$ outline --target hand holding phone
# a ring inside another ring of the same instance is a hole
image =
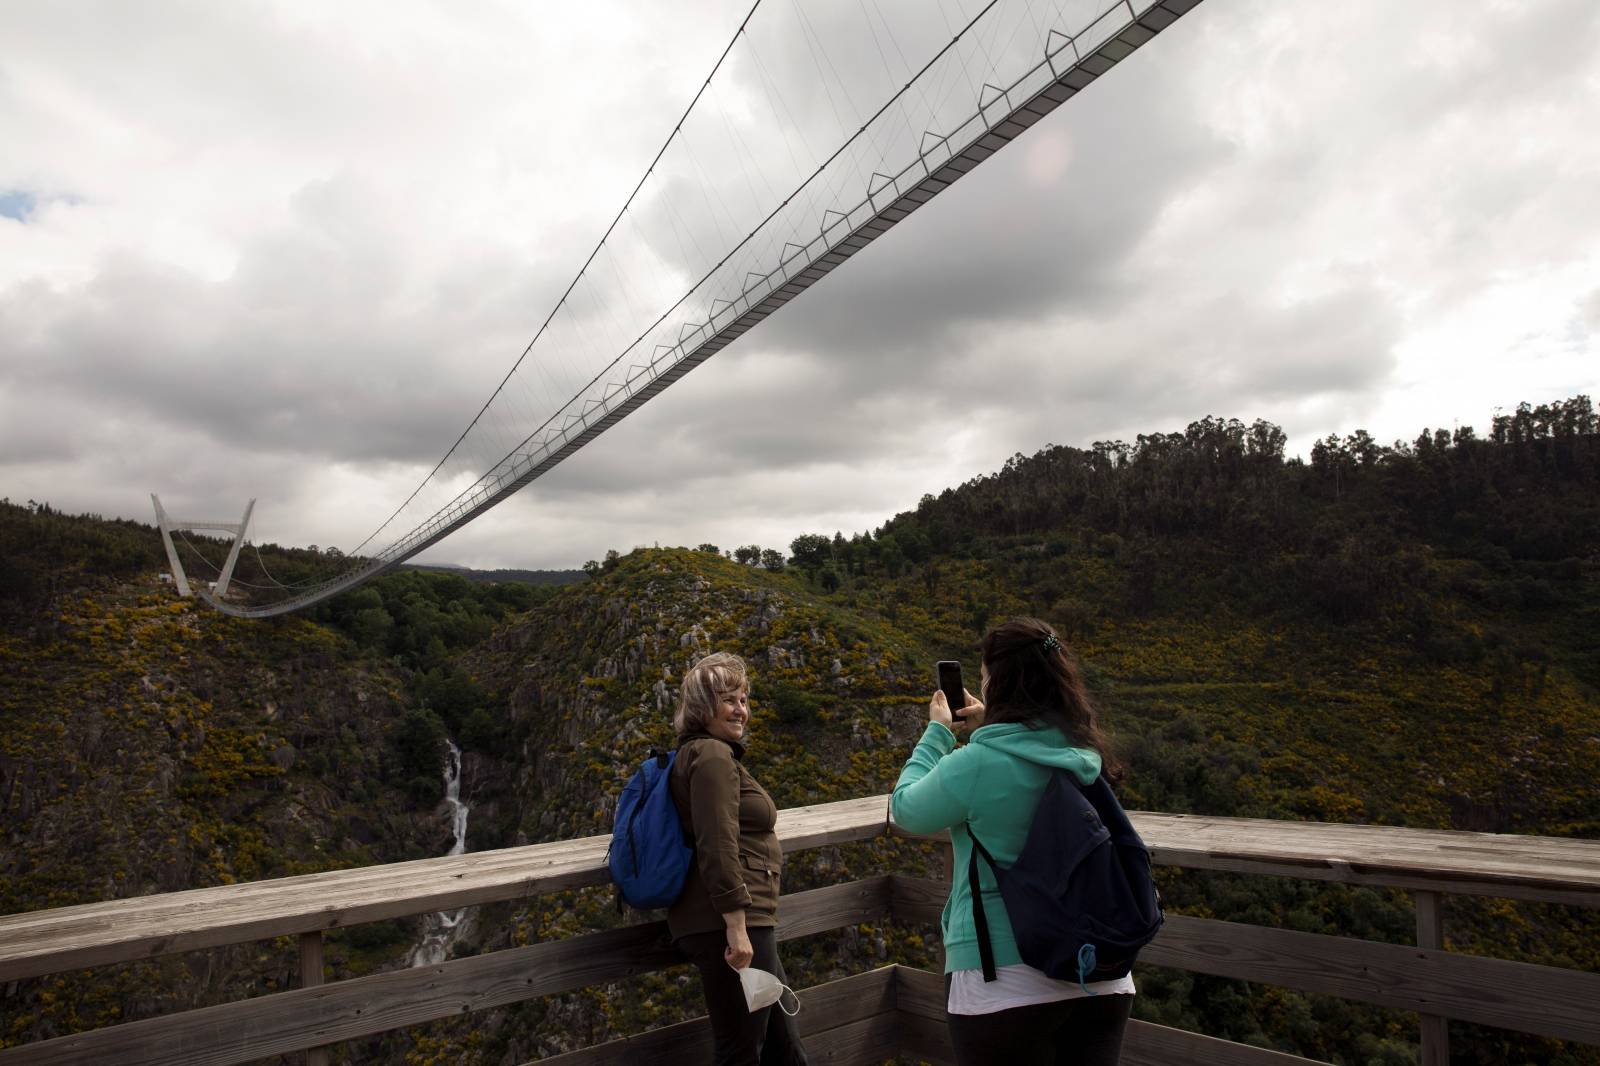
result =
[[[962,679],[961,667],[958,661],[944,660],[936,664],[937,687],[944,693],[947,704],[953,719],[960,719],[967,700],[966,694]]]

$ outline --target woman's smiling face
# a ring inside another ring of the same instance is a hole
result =
[[[718,695],[714,714],[709,724],[708,731],[712,736],[731,742],[742,742],[747,733],[750,713],[748,688],[743,688]]]

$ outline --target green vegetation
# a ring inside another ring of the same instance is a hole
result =
[[[450,572],[402,569],[383,576],[347,594],[319,604],[311,610],[311,617],[349,635],[362,649],[395,659],[410,668],[425,671],[446,666],[451,655],[483,642],[508,615],[527,611],[553,594],[551,588],[516,583],[481,584]]]
[[[0,802],[16,844],[0,862],[7,910],[442,852],[438,769],[446,736],[464,748],[472,850],[605,832],[616,793],[647,747],[668,743],[677,679],[699,653],[731,649],[751,662],[755,719],[749,764],[783,807],[888,791],[922,723],[935,658],[975,660],[977,639],[998,618],[1028,612],[1055,622],[1078,653],[1131,772],[1122,792],[1130,808],[1600,838],[1600,436],[1584,397],[1503,415],[1481,439],[1468,428],[1383,448],[1362,432],[1319,442],[1307,462],[1286,458],[1277,427],[1206,418],[1181,432],[1042,452],[932,497],[870,532],[800,534],[783,554],[755,545],[604,552],[583,582],[552,589],[474,583],[452,573],[400,571],[321,607],[309,618],[241,624],[177,601],[153,581],[162,553],[150,528],[0,503],[0,657],[11,681],[0,699]],[[1139,1016],[1323,1059],[1366,1066],[1416,1061],[1414,1016],[1176,972],[1152,971],[1142,980]],[[427,1027],[348,1051],[365,1060],[483,1064],[524,1059],[676,1020],[698,1010],[696,988],[676,971]],[[1172,911],[1408,944],[1414,921],[1405,895],[1317,883],[1162,870],[1162,893]],[[1570,909],[1455,897],[1448,905],[1446,939],[1459,950],[1600,972],[1600,917]],[[195,984],[177,965],[23,983],[10,1041],[173,1008]],[[807,986],[891,958],[930,966],[934,930],[865,926],[785,945],[794,983]],[[485,908],[464,954],[614,925],[611,893],[591,890]],[[784,874],[789,891],[889,869],[928,871],[926,846],[887,840],[797,854]],[[1456,1063],[1600,1063],[1594,1050],[1458,1026],[1452,1047]],[[346,933],[329,944],[336,974],[362,973],[400,961],[416,932],[404,921]],[[240,976],[207,994],[234,999],[245,981],[281,988],[293,967],[249,946],[223,958]],[[284,581],[328,564],[326,553],[263,549],[266,567]]]

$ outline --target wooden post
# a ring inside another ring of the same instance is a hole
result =
[[[1414,892],[1417,927],[1417,943],[1420,948],[1438,950],[1443,949],[1443,927],[1442,900],[1439,892],[1419,890]],[[1449,1066],[1448,1023],[1444,1016],[1423,1014],[1421,1022],[1421,1066]]]
[[[324,966],[323,939],[319,930],[300,934],[299,941],[300,963],[300,982],[302,987],[314,987],[324,984]],[[329,1056],[327,1047],[307,1048],[306,1055],[306,1066],[328,1066]]]

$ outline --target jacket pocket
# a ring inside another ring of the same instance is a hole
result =
[[[779,871],[776,867],[761,856],[748,853],[740,853],[741,865],[749,872],[769,881],[778,877]]]

